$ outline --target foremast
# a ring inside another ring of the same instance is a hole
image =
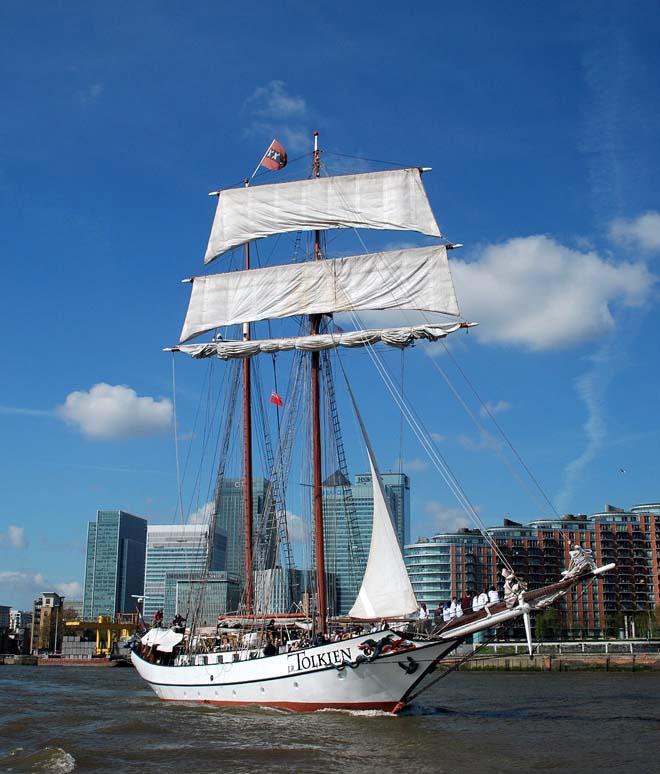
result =
[[[245,576],[246,580],[245,593],[245,612],[250,615],[253,611],[253,521],[252,482],[253,477],[252,464],[252,418],[251,395],[251,360],[247,357],[243,363],[243,445],[244,467],[244,501],[245,523]],[[250,322],[243,322],[243,341],[248,342],[251,337]],[[250,271],[250,242],[245,243],[245,270]],[[245,187],[249,187],[249,180],[245,180]]]
[[[314,350],[311,354],[311,397],[313,492],[314,533],[316,570],[316,604],[318,620],[317,625],[319,631],[325,632],[327,620],[327,609],[323,507],[320,405],[320,353]],[[314,131],[313,177],[320,178],[320,154],[318,146],[318,131]],[[314,261],[322,261],[320,229],[314,230]],[[321,321],[321,314],[312,314],[310,318],[310,331],[312,335],[318,335]]]

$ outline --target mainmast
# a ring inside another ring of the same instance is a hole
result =
[[[251,614],[253,610],[253,529],[252,470],[252,426],[251,403],[251,362],[249,358],[245,358],[243,362],[243,431],[244,453],[244,501],[245,523],[245,576],[246,580],[245,595],[245,606],[247,614]],[[245,269],[250,270],[250,242],[246,242],[245,247]],[[250,341],[250,323],[246,321],[243,325],[243,341]],[[245,180],[245,187],[249,187],[249,180]]]
[[[322,485],[320,422],[320,387],[319,383],[320,363],[320,352],[311,352],[311,401],[313,480],[313,507],[315,544],[318,629],[323,633],[326,629],[327,607],[324,544]],[[318,131],[314,131],[313,176],[316,178],[320,177],[320,157],[318,147]],[[314,231],[314,260],[321,260],[321,238],[319,229]],[[320,314],[310,315],[310,331],[312,335],[318,334],[321,318]]]

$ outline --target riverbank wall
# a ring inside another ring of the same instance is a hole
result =
[[[622,655],[536,655],[532,657],[519,655],[474,657],[459,666],[460,671],[537,671],[557,672],[574,671],[610,671],[625,672],[660,671],[660,655],[640,654]],[[448,661],[443,662],[443,666],[456,666],[461,662],[457,659],[453,664]]]
[[[59,667],[91,667],[96,668],[119,667],[132,667],[131,662],[124,658],[113,659],[101,658],[83,659],[52,657],[40,657],[28,655],[0,655],[0,665],[52,666]]]

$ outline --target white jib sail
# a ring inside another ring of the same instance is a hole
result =
[[[405,565],[393,523],[385,498],[383,488],[370,450],[368,448],[369,460],[371,469],[374,505],[373,521],[370,551],[365,572],[357,599],[349,612],[349,616],[355,618],[388,618],[406,616],[418,610],[418,604]]]
[[[205,264],[229,250],[251,240],[281,233],[334,228],[360,228],[410,230],[437,237],[441,234],[432,212],[417,168],[325,177],[299,181],[225,190],[220,192],[215,216],[204,260]]]
[[[234,324],[299,315],[366,310],[409,309],[458,315],[459,309],[449,268],[446,246],[401,249],[338,259],[281,265],[259,269],[202,276],[194,278],[190,302],[180,339],[183,342],[212,329]]]

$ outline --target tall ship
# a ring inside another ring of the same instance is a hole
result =
[[[227,706],[252,705],[302,711],[323,709],[378,710],[399,713],[443,672],[443,662],[462,644],[523,618],[531,651],[531,614],[565,596],[575,585],[590,581],[613,566],[597,567],[588,552],[575,545],[570,566],[555,583],[530,591],[500,555],[503,595],[437,622],[418,603],[405,566],[391,506],[352,384],[351,357],[363,353],[384,394],[389,397],[434,460],[432,436],[383,361],[383,348],[404,349],[418,343],[438,341],[473,324],[461,318],[447,255],[458,246],[442,238],[423,186],[424,167],[332,175],[322,174],[321,152],[315,132],[310,176],[303,180],[241,185],[214,192],[218,200],[204,261],[240,255],[241,268],[191,278],[192,292],[179,343],[171,351],[221,363],[223,388],[216,404],[223,408],[216,445],[213,506],[209,511],[209,534],[215,534],[223,511],[232,438],[240,432],[243,575],[239,608],[209,626],[201,614],[203,592],[190,602],[185,623],[150,628],[131,652],[134,666],[160,699]],[[360,546],[354,521],[334,378],[342,385],[368,461],[373,497],[369,546]],[[330,456],[337,485],[346,489],[347,559],[361,569],[356,597],[347,614],[336,608],[336,575],[326,562],[336,518],[324,513],[324,458],[327,477]],[[366,229],[417,232],[433,239],[431,245],[331,257],[329,247],[334,229]],[[302,476],[292,463],[296,450],[308,467],[310,480],[301,482],[310,513],[307,584],[303,590],[290,539],[290,502]],[[271,400],[277,411],[277,436],[273,442],[254,383],[258,358],[274,359],[287,352],[289,373],[286,391],[273,390]],[[255,265],[256,246],[278,242],[284,234],[294,240],[287,264]],[[410,325],[370,328],[361,321],[365,313],[388,310],[417,314]],[[262,450],[267,483],[259,509],[254,502],[254,444]],[[274,140],[258,166],[277,172],[287,164],[285,149]],[[296,328],[292,335],[273,335],[276,323]],[[334,316],[350,321],[350,331],[338,326]],[[269,335],[255,336],[257,323]]]

